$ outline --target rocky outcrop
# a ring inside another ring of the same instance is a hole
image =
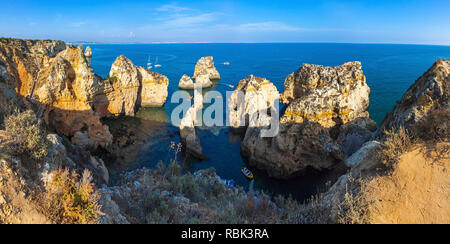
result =
[[[201,88],[209,88],[213,86],[213,84],[210,79],[208,74],[200,74],[202,75],[198,75],[194,82],[189,76],[185,75],[180,79],[179,87],[180,89],[191,90],[195,89],[196,85],[197,86]]]
[[[201,112],[203,108],[203,96],[198,90],[194,90],[194,103],[188,110],[182,120],[180,126],[180,136],[185,148],[186,152],[195,157],[199,159],[203,159],[207,158],[203,155],[201,143],[196,130],[196,126],[198,126],[199,121],[199,117],[203,115]]]
[[[105,80],[95,74],[92,69],[86,55],[92,55],[89,47],[86,51],[82,47],[66,46],[63,42],[49,41],[32,41],[1,39],[0,44],[0,71],[1,77],[0,88],[6,91],[7,85],[15,88],[18,102],[39,112],[38,116],[43,115],[45,122],[55,128],[58,133],[71,137],[73,142],[84,148],[108,147],[112,142],[112,136],[108,128],[99,121],[101,117],[113,115],[126,115],[133,116],[139,106],[163,106],[167,97],[168,78],[136,66],[124,56],[120,56],[112,66],[109,78]]]
[[[200,74],[196,77],[195,81],[195,85],[197,85],[201,87],[202,88],[209,88],[213,86],[213,83],[212,83],[209,75],[207,74]]]
[[[129,59],[122,55],[116,59],[111,68],[109,75],[109,80],[112,87],[112,92],[107,93],[108,103],[108,112],[112,114],[117,115],[124,114],[128,116],[134,116],[136,111],[139,93],[139,90],[141,86],[140,79],[140,74],[137,68]]]
[[[158,73],[150,71],[142,67],[138,67],[138,71],[142,80],[141,81],[142,87],[141,92],[140,102],[140,106],[145,107],[162,107],[165,103],[168,96],[168,89],[169,81],[167,77]]]
[[[364,117],[368,117],[367,109],[369,105],[369,99],[370,89],[366,83],[366,79],[361,68],[361,62],[352,62],[336,67],[327,67],[316,65],[305,64],[296,72],[288,76],[285,82],[285,90],[282,95],[283,102],[289,104],[280,122],[291,123],[302,123],[306,120],[312,122],[316,122],[329,129],[337,124],[345,124],[357,118]]]
[[[214,65],[213,57],[211,56],[207,56],[209,57],[203,57],[196,63],[193,79],[197,80],[196,79],[201,75],[207,75],[210,80],[220,80],[220,75],[218,71],[216,69]]]
[[[285,83],[285,91],[282,96],[282,100],[288,104],[286,109],[280,120],[280,129],[277,136],[270,138],[260,138],[260,128],[248,128],[242,144],[242,154],[248,158],[250,164],[266,171],[274,178],[290,178],[307,168],[313,168],[317,170],[330,169],[342,163],[344,159],[352,154],[362,146],[366,141],[370,140],[377,125],[370,119],[367,110],[369,103],[369,96],[370,90],[367,84],[359,62],[355,62],[336,67],[327,67],[316,65],[304,65],[296,72],[288,76]]]
[[[378,131],[378,137],[382,142],[372,141],[366,143],[356,152],[345,160],[346,165],[350,168],[349,172],[341,177],[324,195],[322,202],[326,208],[331,210],[331,217],[336,221],[349,196],[353,199],[362,199],[364,206],[355,206],[367,214],[365,218],[374,223],[448,223],[450,219],[448,212],[444,210],[450,203],[447,198],[448,190],[443,188],[449,181],[447,170],[450,166],[450,160],[445,155],[449,147],[448,140],[450,136],[448,132],[449,110],[448,97],[449,91],[448,87],[449,81],[450,65],[448,60],[439,60],[409,88],[390,114],[386,117]],[[399,160],[387,171],[380,154],[383,149],[384,131],[405,127],[415,136],[427,142],[427,144],[415,144],[399,155],[395,155]],[[356,200],[353,204],[360,204]]]
[[[179,84],[179,88],[182,89],[187,89],[185,90],[194,89],[194,82],[188,75],[184,74],[180,80]]]
[[[383,121],[378,132],[378,136],[383,137],[383,132],[392,128],[396,129],[403,127],[409,130],[422,139],[444,139],[450,137],[450,60],[439,60],[410,87],[392,111]]]
[[[90,47],[88,47],[90,46],[86,47],[84,54],[88,63],[90,64],[92,59],[92,51]]]
[[[231,128],[237,131],[247,128],[248,126],[253,127],[261,127],[268,126],[270,121],[269,112],[271,108],[275,109],[274,104],[275,100],[279,99],[279,94],[277,89],[271,82],[266,79],[257,77],[251,75],[240,81],[236,89],[228,100],[228,114]]]
[[[92,56],[92,51],[90,47],[88,47],[90,46],[86,47],[84,54],[87,58],[91,58]]]

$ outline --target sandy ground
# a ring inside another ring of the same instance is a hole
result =
[[[449,153],[450,143],[442,143],[432,148],[421,146],[410,152],[403,155],[397,167],[392,174],[388,176],[378,177],[368,183],[370,195],[375,201],[373,210],[371,213],[373,222],[383,224],[400,223],[404,224],[423,223],[450,223],[450,155]]]

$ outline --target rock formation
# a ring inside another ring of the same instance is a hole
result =
[[[211,56],[207,56],[209,57],[202,57],[197,63],[195,67],[195,69],[193,79],[197,79],[197,77],[203,74],[204,75],[208,75],[209,80],[220,80],[220,75],[218,71],[216,69],[214,65],[213,57]]]
[[[240,81],[236,89],[228,100],[228,113],[231,129],[238,130],[247,128],[248,126],[253,127],[261,127],[269,125],[269,117],[267,116],[270,112],[271,108],[275,109],[274,104],[275,100],[279,99],[279,94],[277,89],[271,82],[266,79],[257,77],[251,75]]]
[[[58,133],[71,137],[73,142],[83,147],[108,147],[112,142],[112,136],[108,128],[99,121],[101,117],[112,115],[134,115],[136,110],[140,106],[163,106],[167,97],[168,81],[166,77],[136,66],[129,60],[123,56],[118,57],[112,66],[109,78],[104,80],[94,73],[86,56],[92,52],[81,47],[67,46],[62,42],[54,41],[32,41],[12,39],[0,39],[0,79],[1,89],[7,93],[8,86],[15,87],[18,102],[30,108],[37,110],[39,115],[44,115],[45,122],[55,128]]]
[[[194,89],[194,82],[190,77],[185,74],[184,74],[180,80],[179,84],[179,88],[182,89],[190,90],[188,89]]]
[[[89,65],[91,64],[92,56],[92,51],[90,47],[88,47],[90,46],[86,47],[84,54],[88,63],[89,63]]]
[[[207,74],[199,74],[196,78],[195,80],[195,84],[197,84],[201,86],[203,88],[208,88],[213,86],[213,84],[210,79],[210,76]]]
[[[345,124],[357,118],[364,117],[368,117],[368,112],[370,88],[366,85],[366,79],[361,68],[361,63],[358,62],[346,63],[341,66],[335,67],[327,67],[316,65],[305,64],[296,72],[288,76],[285,82],[285,90],[282,96],[283,102],[289,104],[280,122],[291,123],[302,123],[306,120],[318,123],[324,127],[329,128],[341,123]]]
[[[136,111],[139,92],[141,86],[140,79],[140,75],[138,71],[136,66],[128,59],[124,55],[120,55],[113,64],[110,71],[109,76],[109,80],[111,83],[112,91],[107,94],[108,102],[109,100],[108,111],[112,114],[118,115],[123,114],[129,116],[134,116]]]
[[[198,90],[194,90],[194,103],[188,110],[182,120],[180,126],[180,136],[183,143],[185,147],[186,152],[197,158],[203,159],[207,158],[203,154],[200,140],[197,134],[196,127],[199,122],[199,116],[202,116],[203,102],[203,96]]]
[[[430,139],[430,137],[437,137],[446,138],[450,137],[450,60],[439,60],[409,88],[402,98],[397,104],[393,110],[383,121],[378,132],[378,136],[382,136],[384,131],[393,128],[397,129],[403,127],[409,130],[422,139]]]
[[[194,82],[189,76],[185,75],[180,79],[179,88],[182,89],[189,90],[193,90],[195,87],[195,85],[199,85],[199,87],[204,88],[209,88],[213,86],[213,84],[210,79],[208,74],[202,74],[198,75]]]
[[[348,199],[358,199],[352,203],[358,208],[362,208],[360,212],[367,214],[363,218],[373,223],[385,224],[404,223],[446,223],[450,222],[450,216],[446,210],[450,204],[447,197],[449,189],[444,189],[449,182],[448,171],[450,164],[448,153],[450,135],[448,133],[449,115],[448,90],[450,67],[448,60],[438,60],[433,66],[412,85],[395,107],[391,113],[387,115],[378,131],[378,138],[382,141],[370,141],[366,143],[356,152],[349,157],[345,159],[345,163],[350,169],[347,174],[343,175],[323,196],[322,202],[316,203],[314,207],[321,206],[328,211],[332,222],[337,222],[342,209]],[[408,148],[396,148],[400,151],[404,150],[398,155],[390,155],[398,157],[398,161],[387,170],[381,158],[385,136],[384,131],[400,128],[404,127],[411,131],[411,135],[427,143],[418,143]],[[355,204],[365,204],[360,206]]]
[[[284,113],[281,117],[280,131],[274,138],[260,138],[260,128],[248,128],[242,144],[242,154],[249,159],[249,163],[268,172],[270,176],[277,178],[289,178],[309,167],[319,170],[331,169],[353,153],[372,137],[372,133],[376,130],[376,124],[370,120],[367,110],[369,103],[369,96],[370,90],[367,84],[359,62],[355,62],[336,67],[327,67],[315,65],[304,65],[296,72],[288,76],[285,83],[285,89],[281,99],[288,104]]]
[[[87,58],[91,58],[92,56],[92,51],[90,47],[88,47],[90,46],[86,47],[84,54]]]
[[[142,67],[138,67],[138,71],[142,80],[142,85],[140,106],[145,107],[162,107],[165,103],[168,96],[168,89],[169,81],[167,77],[158,73],[150,71]]]

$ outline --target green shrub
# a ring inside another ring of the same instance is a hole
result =
[[[36,116],[34,112],[30,110],[23,112],[17,112],[9,116],[5,121],[5,129],[7,134],[13,141],[10,145],[10,153],[17,154],[15,155],[26,154],[35,160],[39,160],[47,155],[49,146],[49,141],[47,140],[45,131],[42,126],[41,121]]]

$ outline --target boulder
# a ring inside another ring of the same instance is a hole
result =
[[[206,74],[210,80],[220,80],[220,75],[218,71],[216,69],[214,65],[213,57],[211,56],[207,56],[209,57],[202,57],[197,63],[195,67],[195,69],[193,79],[197,79],[198,76],[202,74]]]

